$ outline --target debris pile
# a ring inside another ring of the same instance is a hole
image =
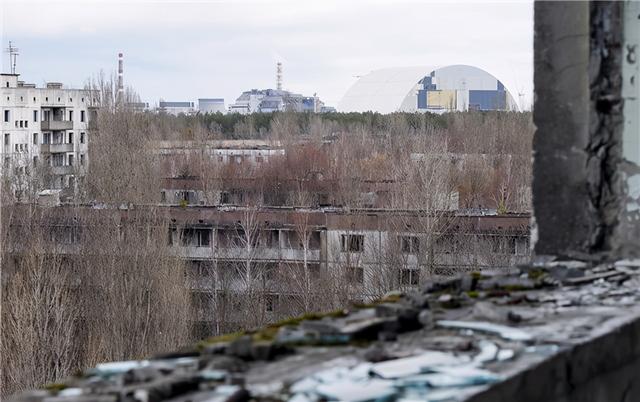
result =
[[[14,397],[16,401],[70,402],[93,401],[115,402],[126,401],[154,402],[168,400],[177,402],[262,400],[307,402],[318,401],[370,401],[387,400],[462,401],[520,373],[548,358],[594,337],[626,313],[620,306],[636,305],[640,299],[640,261],[622,261],[612,264],[590,266],[578,261],[553,261],[519,268],[512,274],[479,272],[427,283],[421,290],[403,294],[396,291],[373,303],[352,306],[347,309],[289,319],[260,329],[231,334],[205,340],[189,349],[140,361],[105,363],[58,384],[50,384],[42,390],[25,392]]]

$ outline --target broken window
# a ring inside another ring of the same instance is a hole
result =
[[[186,228],[182,230],[181,238],[181,242],[182,246],[201,247],[206,247],[210,245],[211,239],[211,229],[203,228]]]
[[[168,235],[168,245],[170,245],[170,246],[174,244],[174,239],[177,234],[177,229],[175,228],[169,228]]]
[[[52,166],[63,166],[64,164],[64,154],[60,153],[57,153],[52,155]]]
[[[275,311],[275,307],[277,303],[278,295],[276,294],[266,294],[264,297],[265,307],[265,311],[267,312],[271,312]]]
[[[408,269],[400,269],[398,273],[399,277],[399,281],[400,285],[409,286],[414,286],[419,284],[419,277],[420,277],[419,273],[420,271],[416,269]]]
[[[77,244],[80,242],[81,232],[81,227],[74,225],[56,225],[51,228],[50,236],[50,240],[55,243],[60,244]]]
[[[364,235],[341,235],[341,252],[362,252],[364,248]]]
[[[280,231],[276,229],[271,230],[264,230],[262,233],[262,239],[261,243],[267,248],[279,248]]]
[[[403,253],[408,254],[415,254],[419,252],[419,238],[416,236],[401,236],[401,249]]]

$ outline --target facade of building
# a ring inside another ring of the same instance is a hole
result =
[[[144,211],[164,222],[155,227],[169,233],[160,236],[171,254],[185,262],[185,284],[191,293],[194,303],[246,292],[246,273],[251,271],[253,291],[261,295],[255,307],[277,318],[296,312],[289,310],[294,300],[304,292],[317,293],[327,298],[338,297],[361,303],[380,297],[390,290],[405,290],[418,286],[426,280],[461,272],[502,270],[526,261],[529,257],[529,214],[483,215],[446,213],[426,215],[417,211],[366,209],[259,207],[196,207],[163,206],[99,207],[62,205],[46,208],[44,220],[39,223],[48,242],[71,263],[74,253],[79,253],[102,233],[123,230],[143,236],[129,238],[144,247],[149,240],[144,237]],[[208,304],[199,306],[204,309],[201,318],[205,327],[211,328],[211,321],[222,320],[216,324],[225,330],[234,330],[234,316],[220,317]],[[309,272],[310,287],[304,288],[293,279],[302,272]],[[11,229],[19,231],[26,231],[17,218]],[[14,244],[12,253],[19,257],[21,244]],[[142,231],[135,228],[136,222],[140,222]]]
[[[47,187],[60,189],[70,185],[76,176],[81,175],[88,163],[88,132],[90,115],[96,102],[91,92],[83,89],[66,89],[59,83],[47,83],[45,88],[38,88],[33,84],[28,84],[18,80],[18,74],[0,74],[0,127],[2,135],[2,169],[11,169],[17,173],[26,173],[42,166],[47,169]]]
[[[452,111],[487,110],[518,110],[517,104],[502,82],[488,72],[476,67],[464,65],[452,65],[440,68],[428,67],[405,67],[376,70],[360,78],[346,93],[339,104],[338,110],[342,112],[362,112],[371,111],[383,113],[401,112],[425,112],[442,113]]]
[[[310,112],[317,113],[322,111],[324,104],[317,96],[305,96],[284,90],[274,89],[265,89],[263,90],[254,89],[244,92],[237,98],[235,103],[229,106],[229,113],[236,113],[244,114],[257,113],[265,113],[281,111]]]
[[[157,111],[160,113],[165,113],[177,116],[181,114],[189,115],[194,114],[196,110],[194,102],[186,101],[160,101],[158,105]]]
[[[210,113],[226,113],[225,103],[223,98],[198,98],[198,112],[203,114]]]

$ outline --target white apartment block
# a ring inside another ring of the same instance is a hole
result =
[[[72,185],[76,177],[86,169],[88,162],[88,142],[89,114],[96,109],[91,106],[96,104],[96,99],[91,98],[93,92],[83,89],[66,89],[59,83],[47,83],[45,88],[38,88],[33,84],[28,84],[18,80],[19,74],[0,74],[0,129],[2,137],[2,170],[11,169],[16,174],[27,173],[37,167],[44,167],[49,171],[46,187],[59,189]]]

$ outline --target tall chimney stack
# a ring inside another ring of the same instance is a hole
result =
[[[118,91],[117,95],[119,100],[123,100],[121,99],[122,97],[124,92],[123,83],[123,53],[119,53],[118,56],[118,84],[117,82],[118,87],[117,91]]]
[[[276,81],[276,89],[278,90],[282,90],[282,78],[283,80],[282,73],[282,64],[281,62],[277,62]]]

